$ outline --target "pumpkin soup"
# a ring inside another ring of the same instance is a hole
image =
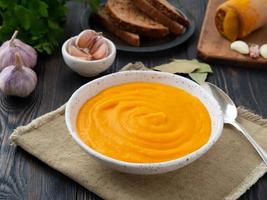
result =
[[[208,112],[200,100],[182,89],[166,85],[155,83],[134,82],[116,86],[107,89],[101,92],[89,100],[84,104],[79,112],[77,120],[77,130],[80,137],[85,143],[98,152],[115,159],[129,162],[142,163],[149,163],[173,160],[186,155],[198,149],[208,142],[211,132],[211,120]]]

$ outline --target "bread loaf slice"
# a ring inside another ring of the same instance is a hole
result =
[[[179,24],[178,22],[173,20],[167,16],[165,15],[159,10],[152,5],[149,1],[145,0],[135,0],[134,3],[138,8],[144,12],[149,16],[162,24],[169,28],[170,32],[176,35],[179,35],[183,33],[185,29],[183,25]]]
[[[169,34],[169,29],[163,25],[147,16],[144,12],[140,11],[134,4],[134,0],[108,0],[106,4],[107,9],[109,13],[116,25],[125,30],[142,35],[156,38],[160,38],[165,36]]]
[[[129,44],[133,46],[140,46],[140,40],[139,35],[121,29],[115,26],[114,23],[108,13],[106,7],[101,7],[98,11],[98,15],[103,25],[107,30],[115,35],[122,40]]]
[[[166,0],[148,0],[152,5],[164,14],[173,20],[177,21],[178,22],[183,25],[183,26],[188,27],[190,23],[189,22],[179,11]]]

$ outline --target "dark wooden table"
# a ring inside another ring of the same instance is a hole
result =
[[[0,199],[16,199],[20,200],[27,199],[49,200],[70,199],[100,199],[100,198],[60,173],[52,169],[24,151],[9,144],[9,137],[15,127],[20,125],[24,125],[28,123],[33,119],[55,109],[66,102],[71,95],[77,88],[91,80],[90,78],[83,78],[73,72],[65,65],[60,53],[60,49],[51,56],[45,57],[40,56],[36,69],[39,79],[36,91],[28,99],[22,99],[0,96],[0,127],[1,131],[0,136]],[[209,81],[214,83],[219,86],[229,94],[234,100],[238,106],[244,106],[262,116],[267,118],[267,71],[234,67],[226,62],[224,66],[213,65],[214,74],[209,77]],[[196,58],[196,47],[206,6],[206,0],[181,0],[179,1],[184,7],[188,8],[195,18],[197,26],[195,33],[191,38],[181,46],[163,52],[147,54],[127,53],[118,52],[117,58],[113,66],[106,72],[102,75],[113,72],[118,71],[121,67],[129,62],[142,61],[148,66],[152,66],[166,62],[172,58],[184,58],[191,59]],[[71,2],[68,5],[69,9],[64,39],[77,34],[80,30],[79,24],[81,11],[85,9],[85,5]],[[242,200],[247,199],[254,199],[267,200],[267,175],[265,175],[245,194],[241,198]]]

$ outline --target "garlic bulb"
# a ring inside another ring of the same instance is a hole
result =
[[[31,69],[27,67],[25,67],[22,61],[21,57],[19,53],[15,53],[15,65],[11,65],[4,68],[0,74],[0,89],[5,95],[12,96],[26,97],[31,94],[34,89],[35,89],[37,82],[37,77],[35,72]]]
[[[4,69],[6,66],[15,65],[15,53],[18,52],[20,53],[22,59],[25,66],[28,67],[32,68],[36,65],[37,61],[37,53],[35,50],[35,49],[21,41],[22,40],[16,39],[18,32],[19,31],[15,31],[11,39],[3,43],[1,47],[0,48],[0,70]]]

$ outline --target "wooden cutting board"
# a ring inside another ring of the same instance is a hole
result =
[[[262,58],[257,59],[253,59],[249,57],[230,50],[230,42],[221,36],[217,30],[215,26],[215,12],[218,6],[226,0],[209,0],[207,7],[205,16],[202,27],[197,49],[198,49],[198,56],[204,60],[209,61],[229,61],[228,64],[240,66],[245,67],[266,67],[267,70],[267,60]],[[249,43],[255,43],[261,45],[267,43],[267,23],[265,26],[252,33],[247,37],[243,40]]]

